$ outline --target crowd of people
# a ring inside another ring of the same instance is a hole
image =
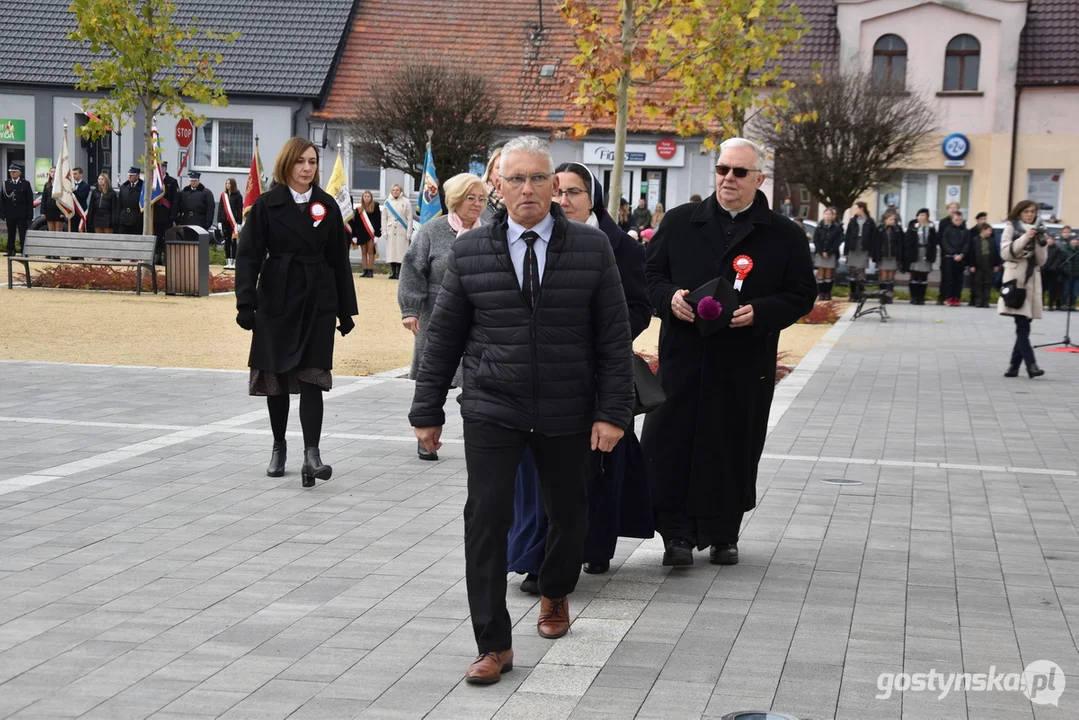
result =
[[[693,565],[695,549],[706,550],[712,564],[736,564],[741,515],[756,504],[756,478],[774,385],[778,333],[811,309],[815,296],[812,262],[801,228],[770,209],[762,192],[764,151],[748,140],[733,137],[721,146],[714,194],[666,213],[646,246],[606,213],[602,185],[584,164],[554,165],[546,142],[521,136],[493,152],[483,177],[462,173],[445,182],[447,215],[426,223],[400,248],[398,297],[404,327],[415,334],[413,405],[409,414],[422,460],[437,460],[448,392],[459,387],[468,492],[464,511],[466,584],[478,655],[465,672],[468,683],[491,684],[513,668],[512,623],[506,606],[507,572],[524,574],[523,590],[540,595],[536,632],[545,639],[565,636],[572,621],[568,601],[582,572],[608,572],[618,536],[650,537],[657,531],[664,537],[664,566]],[[305,449],[300,473],[305,489],[333,475],[319,454],[324,392],[331,388],[334,332],[351,332],[357,310],[342,215],[334,200],[318,186],[318,147],[295,137],[284,146],[273,167],[276,186],[256,201],[240,234],[237,267],[237,324],[251,332],[249,394],[266,397],[273,441],[267,475],[281,477],[287,466],[286,428],[290,394],[298,394]],[[386,235],[390,217],[407,233],[412,215],[402,193],[392,193],[381,214],[369,193],[360,198],[368,244]],[[664,325],[659,378],[638,364],[631,344],[657,314]],[[689,293],[704,286],[728,304],[707,317]],[[646,388],[667,398],[651,404],[640,442],[633,427]]]

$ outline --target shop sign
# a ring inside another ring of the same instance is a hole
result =
[[[14,142],[25,143],[26,139],[25,120],[19,119],[10,119],[0,118],[0,142]]]
[[[674,143],[674,151],[669,157],[665,157],[660,152],[658,143],[627,143],[625,151],[625,166],[673,167],[682,167],[685,163],[685,144]],[[605,143],[595,142],[584,142],[584,164],[613,165],[615,156],[614,142]],[[669,151],[668,145],[664,145],[664,154]]]
[[[968,138],[964,135],[960,133],[953,133],[944,138],[942,145],[942,151],[947,161],[960,161],[967,155],[970,149],[970,143]]]

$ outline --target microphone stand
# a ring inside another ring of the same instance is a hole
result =
[[[1072,343],[1070,337],[1070,322],[1074,307],[1075,298],[1071,298],[1066,311],[1066,321],[1064,338],[1061,342],[1042,344],[1033,346],[1034,348],[1053,347],[1059,346],[1066,349],[1074,349],[1079,347]],[[1069,258],[1066,291],[1070,294],[1074,286],[1076,275],[1076,265],[1079,264],[1079,251]]]

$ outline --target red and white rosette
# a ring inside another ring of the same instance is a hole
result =
[[[753,268],[753,261],[748,255],[739,255],[732,261],[733,268],[736,274],[736,279],[733,288],[736,290],[740,290],[745,279]]]
[[[315,202],[310,205],[309,211],[314,222],[312,227],[318,227],[318,226],[326,216],[327,212],[326,206],[319,202]]]

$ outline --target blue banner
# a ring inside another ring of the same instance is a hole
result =
[[[438,190],[439,186],[434,164],[431,144],[427,143],[426,155],[420,195],[420,220],[421,225],[443,214],[443,208]]]

